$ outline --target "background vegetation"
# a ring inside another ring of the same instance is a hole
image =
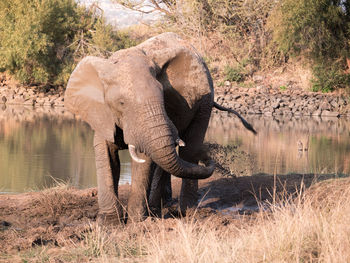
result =
[[[142,12],[160,12],[167,23],[162,23],[163,27],[179,32],[198,42],[196,45],[202,53],[206,54],[206,60],[214,67],[218,65],[218,70],[223,73],[227,79],[242,81],[251,76],[256,72],[282,66],[292,58],[301,57],[310,64],[313,72],[312,90],[330,91],[335,88],[343,88],[349,85],[350,47],[350,1],[346,0],[279,0],[275,1],[259,0],[186,0],[182,1],[154,0],[149,1],[147,9],[143,8],[147,2],[143,0],[113,0],[127,7]]]
[[[30,0],[26,1],[14,0],[1,0],[0,5],[0,71],[7,71],[23,83],[53,85],[65,84],[74,67],[81,57],[90,54],[104,56],[118,49],[128,47],[133,44],[125,34],[117,33],[112,27],[106,23],[102,12],[97,5],[93,5],[88,9],[79,5],[73,0]]]
[[[205,57],[214,76],[242,83],[257,73],[282,67],[295,58],[301,58],[312,70],[313,75],[312,86],[313,91],[328,91],[349,86],[350,46],[350,0],[279,0],[275,1],[257,0],[111,0],[128,8],[144,13],[153,13],[159,15],[159,21],[151,31],[145,32],[129,29],[124,34],[107,24],[102,11],[95,3],[88,9],[79,5],[73,0],[31,0],[23,2],[18,0],[1,0],[0,5],[0,71],[7,71],[24,83],[58,85],[65,83],[78,60],[88,54],[107,56],[112,52],[135,44],[146,36],[165,31],[175,31],[190,39]]]

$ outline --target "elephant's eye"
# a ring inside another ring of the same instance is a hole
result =
[[[119,103],[121,106],[125,106],[123,105],[125,104],[123,100],[120,100]]]

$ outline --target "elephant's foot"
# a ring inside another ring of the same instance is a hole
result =
[[[97,217],[97,223],[102,226],[116,226],[122,224],[124,224],[124,219],[119,217],[118,214],[114,213],[99,213]]]
[[[161,217],[162,215],[162,211],[161,206],[156,206],[152,207],[149,207],[149,208],[147,212],[148,216],[155,217]]]
[[[180,198],[179,202],[181,214],[184,215],[186,214],[186,210],[190,208],[196,208],[198,204],[198,200],[199,196],[198,191],[198,181],[196,180],[183,179],[182,184]]]
[[[147,214],[145,207],[141,206],[129,206],[128,204],[128,210],[127,214],[126,221],[127,224],[140,222],[144,220],[146,218]]]

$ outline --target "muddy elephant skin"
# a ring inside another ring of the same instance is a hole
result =
[[[70,77],[65,94],[65,106],[72,112],[78,115],[90,125],[95,132],[94,142],[97,172],[99,217],[117,221],[124,216],[122,207],[118,200],[118,185],[120,170],[118,151],[129,148],[132,159],[132,173],[131,190],[128,201],[127,212],[129,221],[137,221],[142,219],[146,211],[146,207],[160,207],[161,203],[171,198],[170,181],[170,174],[183,178],[180,199],[180,207],[183,212],[189,207],[196,205],[197,197],[198,179],[208,178],[213,172],[214,164],[209,161],[203,166],[198,164],[197,154],[203,142],[213,105],[213,86],[210,74],[203,60],[192,46],[173,33],[164,33],[148,40],[135,47],[115,52],[109,59],[87,56],[77,66]],[[177,154],[176,145],[182,146]]]

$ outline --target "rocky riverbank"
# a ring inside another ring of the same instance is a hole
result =
[[[43,106],[60,107],[64,107],[64,101],[63,97],[64,91],[63,87],[56,89],[44,87],[30,86],[25,86],[21,85],[14,80],[10,78],[5,75],[0,75],[0,104],[13,105]]]
[[[215,101],[224,106],[234,109],[242,114],[261,114],[267,116],[275,116],[282,115],[287,117],[298,116],[311,116],[334,117],[346,116],[350,117],[350,109],[348,97],[343,94],[326,93],[328,94],[320,93],[308,92],[298,88],[290,89],[284,86],[277,88],[272,88],[263,86],[259,86],[251,88],[245,88],[232,86],[230,82],[226,82],[224,86],[215,88]]]
[[[303,90],[299,88],[288,88],[284,86],[272,88],[263,86],[259,86],[248,88],[234,86],[226,81],[224,86],[216,86],[215,91],[215,101],[224,106],[232,108],[242,114],[261,114],[267,116],[284,116],[288,117],[297,116],[316,116],[329,117],[350,116],[350,109],[348,96],[341,94],[328,93],[328,94],[309,92]],[[4,75],[0,77],[0,104],[11,105],[43,106],[58,107],[64,107],[64,88],[55,89],[51,88],[27,87],[20,85]]]

